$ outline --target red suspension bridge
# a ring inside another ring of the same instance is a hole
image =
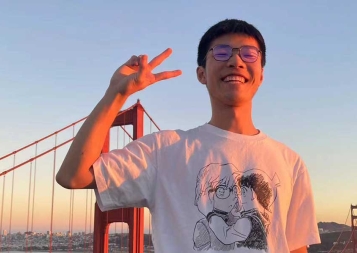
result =
[[[41,251],[88,252],[102,253],[113,252],[154,252],[151,237],[151,216],[148,209],[138,208],[127,208],[114,210],[107,212],[101,212],[95,202],[92,190],[68,190],[56,185],[55,176],[69,147],[81,125],[86,118],[83,118],[55,132],[0,158],[0,252],[24,251],[29,252]],[[119,112],[108,133],[102,152],[107,152],[111,149],[123,147],[131,141],[154,131],[161,130],[139,102],[125,110]],[[352,231],[346,243],[341,248],[342,232],[335,243],[327,252],[356,252],[355,232],[357,217],[353,212],[357,207],[352,205],[345,223],[351,216]]]
[[[92,190],[68,190],[56,185],[55,176],[69,147],[75,136],[77,131],[86,118],[83,118],[55,132],[4,156],[0,157],[0,196],[1,200],[0,217],[0,252],[6,252],[14,250],[22,250],[29,252],[40,250],[53,251],[60,250],[70,252],[78,250],[85,252],[145,252],[153,252],[151,237],[151,217],[147,208],[129,208],[119,209],[107,212],[101,212],[95,203]],[[119,112],[108,133],[102,152],[106,152],[114,148],[121,148],[131,141],[154,131],[161,130],[139,102],[124,111]]]

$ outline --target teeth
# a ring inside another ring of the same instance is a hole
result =
[[[245,82],[245,78],[241,76],[229,75],[231,76],[226,76],[228,77],[224,78],[224,81],[228,82],[229,81],[237,81],[243,83]]]

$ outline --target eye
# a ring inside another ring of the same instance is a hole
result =
[[[213,50],[214,55],[219,56],[224,56],[229,55],[230,51],[231,51],[230,47],[228,47],[225,45],[220,45],[216,46]]]
[[[217,56],[224,56],[228,54],[229,52],[227,50],[223,49],[215,49],[213,53]]]
[[[259,52],[258,49],[257,49],[253,47],[242,47],[241,50],[242,57],[248,58],[250,59],[254,59],[258,56]]]
[[[244,59],[245,58],[249,58],[253,59],[257,57],[256,56],[255,54],[243,54]]]
[[[221,53],[217,53],[214,55],[219,56],[226,56],[228,54],[223,52]]]
[[[218,196],[223,197],[225,192],[226,191],[222,188],[218,188],[217,193]]]

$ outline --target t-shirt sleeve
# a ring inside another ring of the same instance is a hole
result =
[[[93,165],[94,175],[97,186],[95,190],[96,197],[99,208],[103,211],[125,207],[150,207],[152,204],[152,195],[156,177],[156,151],[154,137],[154,133],[143,137],[130,143],[122,149],[113,150],[107,153],[103,153],[96,161]]]
[[[293,191],[287,218],[286,236],[289,248],[290,251],[295,250],[304,246],[308,245],[317,244],[321,243],[318,229],[315,214],[315,210],[313,194],[312,192],[309,174],[303,162],[300,160],[297,165],[298,167],[298,173],[294,183],[293,181]]]

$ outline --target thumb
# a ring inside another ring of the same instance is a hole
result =
[[[134,70],[134,71],[138,71],[139,69],[139,57],[135,55],[132,55],[130,59],[129,59],[123,64],[118,68],[119,72],[120,72],[124,71],[125,73],[125,69],[128,70],[128,68]]]
[[[139,60],[140,56],[132,55],[130,59],[123,65],[125,65],[129,67],[132,67],[139,66]]]

